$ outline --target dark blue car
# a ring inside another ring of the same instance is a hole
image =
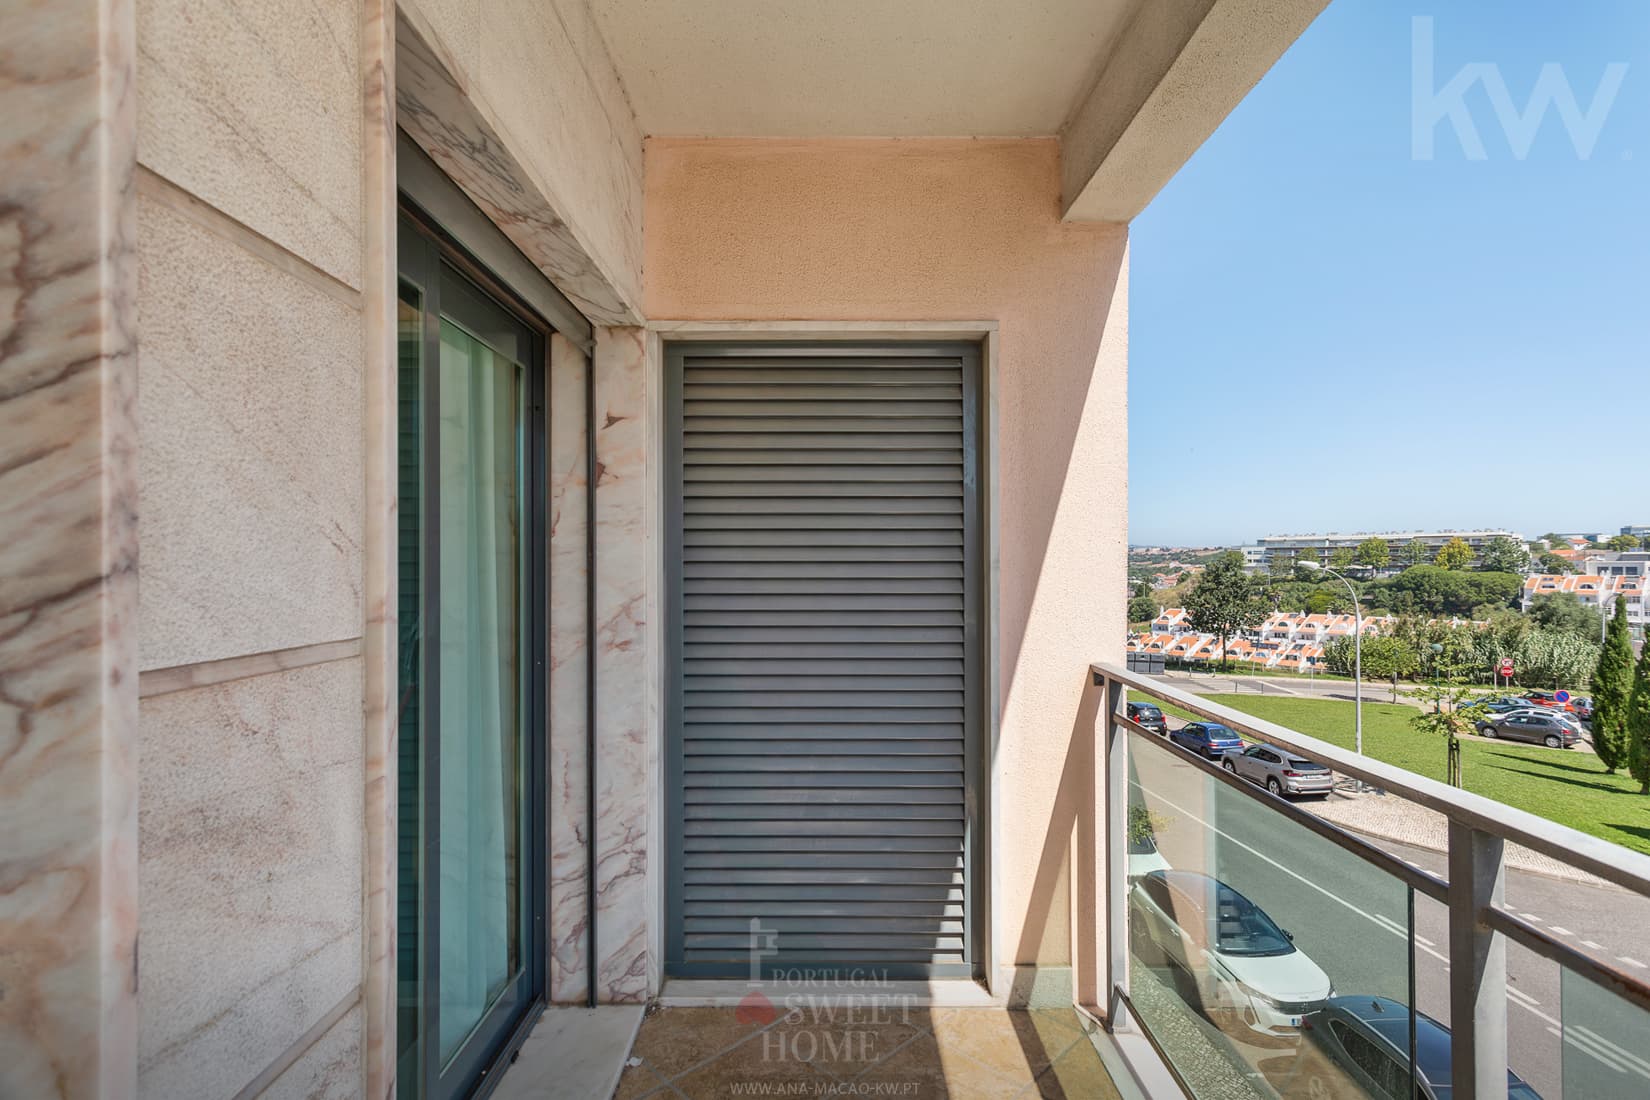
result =
[[[1409,1093],[1410,1072],[1408,1063],[1410,1008],[1400,1002],[1377,996],[1342,996],[1330,998],[1303,1030],[1307,1040],[1290,1086],[1279,1091],[1289,1100],[1344,1095],[1402,1097]],[[1425,1014],[1415,1013],[1416,1064],[1414,1097],[1418,1100],[1450,1100],[1451,1047],[1449,1030]],[[1507,1076],[1508,1100],[1542,1100],[1535,1090],[1509,1069]]]
[[[1212,760],[1219,760],[1229,753],[1240,753],[1244,746],[1237,734],[1225,726],[1215,723],[1193,722],[1169,733],[1170,740],[1181,747]]]

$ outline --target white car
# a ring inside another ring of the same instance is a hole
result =
[[[1282,1039],[1298,1035],[1304,1018],[1320,1011],[1333,990],[1330,979],[1263,910],[1225,883],[1198,872],[1172,870],[1154,870],[1138,877],[1130,894],[1130,933],[1137,943],[1150,942],[1165,959],[1193,978],[1204,1013],[1214,1019],[1233,1017],[1258,1034]]]

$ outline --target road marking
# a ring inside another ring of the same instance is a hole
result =
[[[1649,968],[1647,964],[1631,957],[1625,956],[1618,956],[1618,961],[1626,963],[1637,968],[1644,969]]]
[[[1582,945],[1593,950],[1603,950],[1603,945],[1589,940],[1582,940]]]
[[[1572,1025],[1565,1029],[1567,1037],[1594,1045],[1626,1063],[1639,1075],[1650,1078],[1650,1062],[1624,1048],[1587,1027],[1580,1025]]]
[[[1554,933],[1563,936],[1570,936],[1574,934],[1569,930],[1560,926],[1554,925],[1549,928]]]
[[[1154,792],[1153,798],[1177,810],[1216,834],[1223,837],[1305,885],[1315,890],[1353,912],[1370,919],[1372,923],[1407,941],[1409,936],[1396,921],[1378,914],[1367,912],[1332,893],[1326,889],[1235,837],[1215,827],[1187,809]],[[1447,964],[1449,958],[1430,947],[1418,944],[1421,950]],[[1134,785],[1144,793],[1144,789]]]
[[[1402,937],[1407,938],[1409,933],[1407,927],[1378,913],[1370,913],[1370,918],[1389,930],[1398,934]]]
[[[1630,1068],[1627,1064],[1603,1051],[1589,1048],[1574,1035],[1566,1036],[1560,1028],[1550,1026],[1545,1029],[1551,1034],[1574,1047],[1618,1073],[1627,1073]]]
[[[1560,1021],[1556,1019],[1537,1008],[1531,1006],[1520,1001],[1512,1000],[1510,997],[1508,1002],[1524,1009],[1540,1019],[1553,1026],[1561,1026]]]
[[[1650,1064],[1626,1051],[1618,1045],[1583,1027],[1573,1025],[1562,1030],[1558,1027],[1549,1026],[1546,1031],[1617,1072],[1631,1072],[1650,1079]]]

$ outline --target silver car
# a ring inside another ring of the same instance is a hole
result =
[[[1334,787],[1334,776],[1330,769],[1287,750],[1268,744],[1255,744],[1240,754],[1228,754],[1223,761],[1223,767],[1241,777],[1264,786],[1275,795],[1310,795],[1327,797]]]
[[[1533,706],[1506,711],[1498,715],[1491,715],[1491,719],[1500,719],[1509,718],[1516,715],[1535,716],[1556,721],[1579,737],[1585,732],[1581,721],[1572,714],[1546,707]]]

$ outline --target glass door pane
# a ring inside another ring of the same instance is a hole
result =
[[[521,872],[524,705],[522,650],[524,535],[522,366],[444,315],[440,325],[439,402],[439,835],[439,1060],[446,1067],[494,1006],[513,1001],[522,958]]]
[[[448,262],[437,240],[408,218],[398,241],[402,286],[400,302],[398,603],[401,676],[399,707],[398,1094],[412,1100],[469,1096],[500,1065],[543,992],[544,816],[541,782],[547,733],[542,702],[546,627],[543,480],[544,336],[500,303],[509,300]]]

